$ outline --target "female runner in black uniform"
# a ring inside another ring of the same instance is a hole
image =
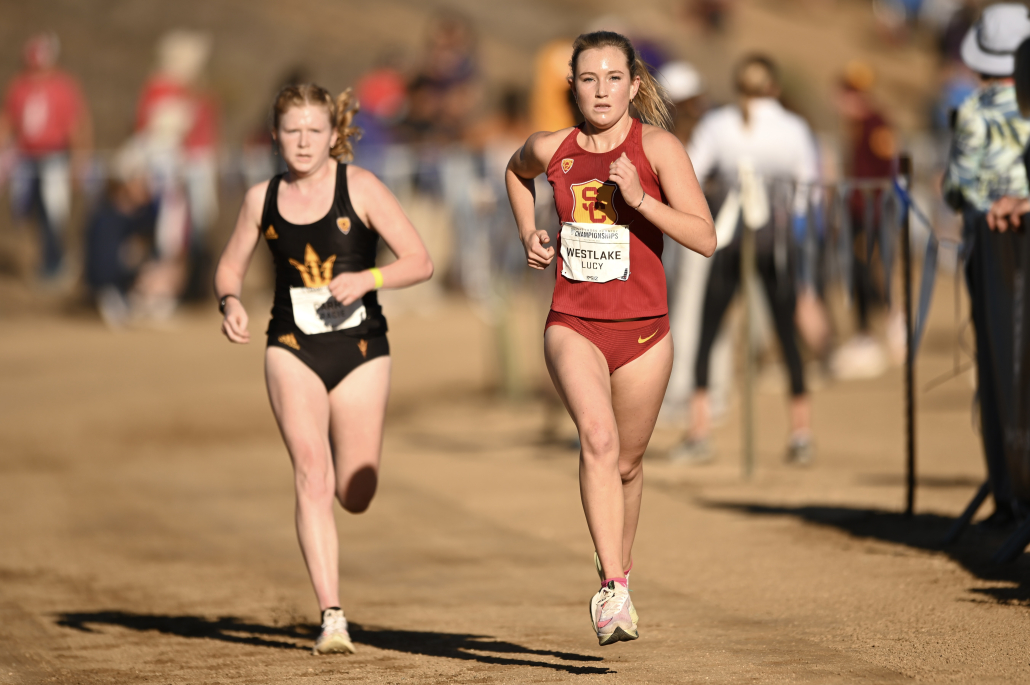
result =
[[[335,497],[348,512],[359,513],[368,508],[376,488],[390,371],[386,321],[377,302],[376,289],[407,287],[429,279],[434,269],[421,239],[390,191],[369,171],[335,161],[351,158],[350,138],[358,131],[349,125],[357,106],[351,104],[349,90],[336,100],[322,87],[308,84],[283,88],[273,109],[273,133],[289,171],[249,189],[235,227],[216,269],[215,288],[224,317],[222,331],[232,343],[249,343],[248,317],[239,296],[244,275],[261,235],[266,239],[275,259],[276,286],[265,359],[267,385],[270,401],[295,470],[296,524],[302,552],[322,611],[322,631],[314,647],[315,654],[354,651],[340,605],[338,587],[338,539],[332,510]],[[398,259],[380,270],[375,267],[376,245],[381,236]]]

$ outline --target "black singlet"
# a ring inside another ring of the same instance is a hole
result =
[[[279,186],[284,174],[277,175],[269,181],[261,223],[262,231],[275,260],[275,292],[269,331],[285,329],[291,332],[295,327],[290,288],[326,286],[334,275],[347,272],[358,272],[374,267],[379,238],[378,233],[368,228],[356,214],[350,201],[347,180],[347,164],[337,164],[336,189],[333,204],[326,216],[312,224],[300,225],[289,223],[278,212],[277,199]],[[386,333],[387,325],[374,289],[363,296],[367,318],[359,326],[338,331],[354,337],[366,337]]]
[[[279,187],[284,174],[277,175],[268,183],[261,223],[261,231],[272,253],[275,267],[275,287],[272,315],[267,332],[269,345],[287,349],[317,373],[329,391],[355,367],[372,358],[390,354],[386,339],[387,325],[374,289],[362,297],[366,318],[356,326],[306,335],[295,320],[291,289],[317,288],[328,285],[333,276],[347,272],[358,272],[374,267],[379,237],[377,233],[366,226],[356,214],[350,201],[347,180],[347,164],[337,164],[336,189],[332,206],[326,216],[311,224],[299,225],[288,222],[279,214],[277,200]]]

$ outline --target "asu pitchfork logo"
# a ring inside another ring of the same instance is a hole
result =
[[[331,255],[323,262],[309,243],[305,247],[304,264],[291,258],[288,262],[299,271],[305,287],[310,288],[315,288],[329,285],[333,276],[333,267],[337,255]]]
[[[605,183],[595,179],[586,182],[571,185],[570,189],[574,197],[573,222],[580,223],[606,224],[610,225],[618,223],[618,214],[613,203],[614,193],[617,188],[616,184],[612,182]]]

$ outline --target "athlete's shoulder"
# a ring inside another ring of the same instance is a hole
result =
[[[257,183],[252,186],[246,191],[244,203],[248,208],[255,204],[259,209],[263,208],[265,199],[271,179]]]
[[[360,192],[369,190],[373,188],[377,188],[383,184],[374,173],[362,167],[352,164],[346,164],[346,178],[349,189],[353,192]]]
[[[551,158],[565,140],[576,127],[568,127],[554,132],[542,131],[532,134],[527,141],[527,146],[529,146],[540,161],[547,166]]]
[[[682,144],[676,136],[669,131],[661,127],[644,123],[642,126],[642,143],[649,148],[653,146],[659,147],[674,146],[682,149]]]

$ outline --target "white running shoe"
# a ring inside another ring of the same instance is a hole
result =
[[[604,646],[620,641],[629,641],[637,639],[639,635],[630,613],[632,605],[628,590],[625,586],[612,580],[595,594],[591,600],[590,605],[591,621],[598,637],[599,645]]]
[[[314,654],[319,655],[335,653],[343,653],[352,654],[356,651],[349,635],[347,622],[342,609],[334,607],[323,610],[322,621],[322,629],[313,649]]]
[[[595,550],[594,558],[595,564],[595,568],[602,583],[605,581],[605,575],[598,555]],[[636,610],[631,602],[629,610],[632,620],[634,630],[637,630],[638,616]],[[631,561],[630,570],[626,571],[625,575],[627,583],[626,588],[628,593],[629,591],[628,585],[630,573],[633,565]]]

